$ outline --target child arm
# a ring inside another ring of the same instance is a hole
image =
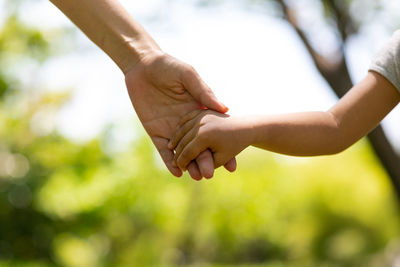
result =
[[[310,112],[272,116],[256,121],[256,128],[257,136],[253,145],[276,152],[286,154],[298,156],[310,156],[332,154],[338,153],[344,150],[353,144],[377,126],[382,119],[395,107],[400,100],[400,94],[393,85],[380,74],[373,72],[369,72],[367,76],[359,83],[355,86],[327,112]]]
[[[170,148],[175,148],[176,152],[175,160],[180,168],[184,169],[190,161],[205,149],[210,148],[214,153],[214,165],[218,168],[249,145],[253,145],[268,150],[279,153],[297,156],[313,156],[339,153],[354,143],[374,128],[400,101],[400,94],[392,84],[381,75],[372,71],[359,83],[355,86],[327,112],[308,112],[289,114],[240,118],[219,115],[210,111],[204,111],[189,115],[181,122],[181,127],[171,141]]]

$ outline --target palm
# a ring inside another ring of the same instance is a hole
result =
[[[177,126],[182,116],[194,110],[201,108],[201,106],[187,90],[193,81],[192,76],[188,77],[187,74],[194,70],[187,65],[169,56],[156,57],[149,58],[136,66],[136,67],[126,74],[126,83],[131,100],[141,122],[157,148],[168,169],[176,176],[181,176],[181,170],[173,165],[173,159],[174,155],[172,151],[168,149],[168,142],[175,132]],[[208,150],[200,156],[205,160],[203,165],[212,164],[212,156]],[[196,171],[197,167],[192,165],[189,169],[193,175]],[[205,168],[213,168],[213,164],[209,167],[205,166]],[[196,96],[201,99],[204,96]]]

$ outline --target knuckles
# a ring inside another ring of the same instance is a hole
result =
[[[186,150],[184,150],[179,156],[177,160],[177,163],[179,167],[187,167],[184,165],[188,165],[185,163],[188,162],[189,154],[190,153]]]
[[[197,76],[197,72],[193,66],[189,64],[185,64],[183,67],[183,68],[182,72],[184,76],[195,78]]]

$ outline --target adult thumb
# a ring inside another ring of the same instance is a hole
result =
[[[226,113],[228,111],[228,107],[218,100],[212,91],[207,85],[201,78],[194,68],[189,66],[187,70],[184,73],[182,77],[183,84],[185,88],[193,97],[197,101],[202,105],[209,109],[211,109],[222,113]]]

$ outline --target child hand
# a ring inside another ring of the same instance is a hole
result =
[[[204,150],[209,149],[213,152],[215,169],[222,166],[248,146],[250,145],[250,134],[248,121],[210,110],[196,110],[185,116],[178,125],[178,129],[169,143],[169,149],[175,149],[176,154],[174,159],[178,167],[185,171],[188,164],[198,156]]]

